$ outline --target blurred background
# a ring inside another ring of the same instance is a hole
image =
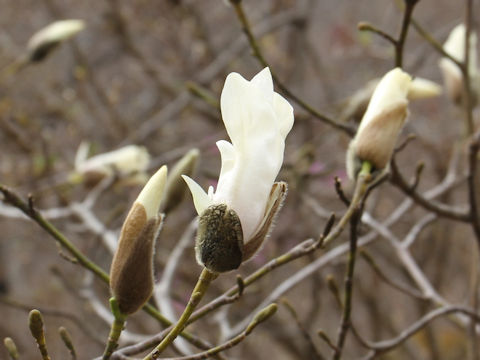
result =
[[[263,68],[252,54],[233,8],[219,0],[187,1],[0,0],[0,69],[5,69],[24,55],[29,37],[46,25],[58,19],[83,19],[87,28],[54,50],[44,61],[30,65],[13,74],[3,70],[0,82],[0,183],[15,189],[20,195],[34,194],[36,207],[51,210],[47,215],[77,246],[107,271],[113,256],[107,244],[115,236],[142,185],[119,181],[107,184],[90,209],[78,208],[95,188],[75,177],[75,157],[81,142],[88,142],[91,156],[134,144],[144,146],[150,154],[149,175],[162,164],[172,165],[193,147],[201,150],[195,178],[202,186],[214,185],[221,163],[215,141],[228,138],[216,106],[226,75],[234,70],[249,79]],[[396,1],[374,0],[278,0],[243,1],[244,8],[267,62],[289,90],[321,112],[352,126],[356,120],[342,118],[350,95],[394,67],[393,46],[375,34],[357,31],[357,24],[365,20],[396,37],[403,17]],[[100,316],[108,304],[108,289],[79,266],[63,259],[52,237],[3,203],[0,208],[0,337],[11,336],[15,341],[24,360],[38,357],[36,346],[28,331],[28,311],[35,307],[44,312],[49,349],[53,359],[68,359],[68,351],[61,342],[56,329],[63,324],[70,331],[81,360],[101,355],[110,325]],[[329,213],[343,214],[345,207],[334,191],[334,177],[341,178],[347,195],[351,190],[343,162],[350,137],[313,117],[291,100],[297,120],[287,140],[284,166],[278,178],[289,182],[289,195],[268,242],[257,256],[237,271],[220,277],[205,296],[209,301],[234,285],[236,273],[245,276],[304,240],[319,237]],[[420,234],[410,252],[435,289],[451,303],[470,303],[474,264],[478,261],[475,240],[468,225],[442,219],[431,222]],[[410,120],[401,138],[412,132],[418,136],[396,158],[406,178],[413,176],[418,161],[426,163],[418,191],[425,191],[442,181],[460,133],[463,113],[444,96],[412,103]],[[353,324],[364,338],[375,341],[393,337],[436,305],[404,294],[384,282],[364,260],[359,257],[354,280]],[[282,295],[295,308],[299,321],[320,353],[329,355],[331,350],[316,334],[321,328],[334,340],[342,313],[326,283],[330,274],[342,289],[347,255],[337,255]],[[318,359],[288,310],[281,306],[276,316],[258,327],[244,342],[225,353],[228,359]],[[280,284],[327,252],[322,249],[276,270],[246,289],[240,300],[188,328],[214,344],[254,309]],[[439,320],[379,359],[465,359],[469,343],[468,328],[447,317]],[[413,15],[441,44],[464,16],[464,2],[444,0],[420,0]],[[181,204],[169,213],[156,249],[155,270],[159,279],[173,249],[196,214],[189,193]],[[441,56],[411,27],[406,41],[404,68],[409,73],[443,83],[437,63]],[[179,315],[201,270],[194,260],[193,242],[189,242],[176,272],[170,293],[175,312]],[[388,242],[379,236],[365,248],[389,277],[412,288],[416,285]],[[366,209],[381,222],[405,199],[403,193],[387,182],[373,192]],[[401,240],[427,212],[418,207],[411,207],[389,229]],[[161,327],[142,311],[131,318],[126,328],[135,334],[156,334]],[[358,359],[367,352],[350,333],[343,358]],[[466,203],[465,186],[443,193],[441,201],[458,204]],[[348,240],[348,230],[329,247],[335,248]],[[8,358],[5,349],[0,349],[0,359]],[[463,173],[464,165],[460,160],[458,174]],[[365,224],[361,229],[364,235],[370,230]]]

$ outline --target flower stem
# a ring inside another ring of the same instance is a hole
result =
[[[124,327],[125,321],[127,316],[120,312],[116,299],[113,296],[110,300],[110,304],[112,312],[114,316],[114,320],[112,324],[107,343],[105,350],[102,357],[102,360],[106,360],[110,359],[111,355],[118,345],[118,340]]]
[[[158,358],[163,351],[168,347],[183,330],[187,324],[187,322],[196,307],[203,297],[210,284],[217,276],[217,275],[204,268],[201,273],[185,309],[177,323],[167,335],[153,351],[149,355],[144,358],[144,360],[153,360]]]

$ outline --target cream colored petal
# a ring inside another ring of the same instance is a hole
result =
[[[88,159],[81,164],[78,170],[81,172],[86,172],[91,171],[102,172],[108,174],[112,173],[113,168],[120,172],[122,174],[128,174],[134,172],[138,172],[145,171],[150,161],[150,156],[145,147],[133,145],[131,145],[112,151],[94,156]]]
[[[86,160],[88,156],[89,148],[90,146],[88,142],[82,141],[83,142],[79,145],[75,158],[75,168],[78,172],[80,168],[81,170],[82,165]]]
[[[463,76],[458,66],[454,63],[448,59],[442,58],[439,62],[439,66],[442,73],[443,79],[448,97],[455,103],[459,102],[462,96],[463,90]]]
[[[264,69],[254,76],[250,82],[259,89],[266,100],[271,103],[273,100],[273,82],[272,78],[271,73],[268,67],[265,67]]]
[[[189,188],[193,198],[195,208],[199,216],[205,211],[205,209],[212,204],[212,201],[205,191],[201,188],[199,184],[189,177],[185,175],[181,175],[186,182]]]
[[[28,50],[33,50],[42,45],[48,43],[53,43],[62,41],[67,39],[73,36],[85,28],[85,22],[81,20],[72,20],[63,20],[54,22],[45,27],[34,34],[30,39],[27,45]]]
[[[441,86],[432,81],[426,79],[420,78],[416,78],[412,80],[409,88],[407,96],[409,100],[420,99],[435,97],[441,94],[442,90]]]
[[[243,139],[241,138],[243,122],[249,116],[248,109],[245,105],[249,98],[252,87],[250,83],[237,73],[230,73],[227,77],[222,91],[220,101],[222,117],[228,134],[233,143],[241,143]]]
[[[403,104],[407,102],[407,94],[409,90],[411,82],[411,76],[399,68],[395,68],[387,73],[381,80],[376,88],[368,106],[367,110],[360,124],[357,134],[359,137],[363,130],[368,124],[369,122],[387,109],[396,108],[399,104]]]
[[[227,141],[223,140],[221,140],[216,143],[221,155],[221,169],[219,177],[220,178],[233,169],[235,158],[235,150],[232,144]]]
[[[142,204],[146,211],[147,219],[150,219],[156,216],[158,213],[160,205],[163,195],[166,181],[167,177],[167,167],[164,165],[152,176],[144,187],[141,192],[137,198],[136,202]]]
[[[294,119],[293,108],[287,100],[277,93],[274,93],[273,102],[273,106],[276,117],[277,116],[279,123],[279,130],[281,135],[285,138],[290,131],[294,123]]]
[[[445,51],[458,61],[463,62],[465,53],[465,41],[466,29],[464,24],[459,24],[451,31],[443,47]],[[470,57],[469,68],[470,74],[474,74],[478,71],[477,66],[477,50],[476,52],[477,37],[473,30],[470,34],[469,44],[470,48]]]

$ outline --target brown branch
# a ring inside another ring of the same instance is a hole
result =
[[[273,79],[276,84],[286,96],[290,98],[294,101],[306,111],[314,117],[335,128],[344,132],[351,137],[355,134],[355,130],[349,126],[338,122],[321,113],[310,105],[294,94],[284,85],[266,60],[254,36],[249,22],[243,9],[241,1],[230,1],[235,10],[235,11],[250,45],[254,56],[258,59],[262,66],[269,67]]]
[[[474,312],[470,309],[462,306],[455,306],[445,306],[434,310],[428,313],[401,332],[398,336],[394,338],[373,343],[374,342],[367,342],[368,345],[372,350],[364,360],[372,359],[378,355],[393,349],[407,340],[421,330],[431,322],[437,318],[440,317],[455,313],[460,313],[468,316],[477,323],[480,323],[480,314]]]
[[[396,163],[395,159],[392,159],[391,164],[391,183],[396,186],[419,205],[426,209],[435,213],[440,216],[463,222],[470,222],[471,218],[468,212],[459,210],[447,205],[430,200],[429,200],[415,190],[401,174]]]

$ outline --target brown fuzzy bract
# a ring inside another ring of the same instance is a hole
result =
[[[110,274],[110,285],[112,292],[118,303],[120,311],[124,314],[132,314],[142,307],[150,297],[153,290],[153,261],[154,241],[156,236],[160,221],[158,217],[147,220],[145,209],[141,204],[135,203],[129,213],[124,223],[121,233],[117,251],[112,262]]]
[[[208,207],[200,216],[195,248],[197,260],[200,263],[212,272],[227,272],[238,268],[242,262],[243,256],[243,234],[241,224],[237,214],[232,210],[227,208],[226,204],[219,204]]]

